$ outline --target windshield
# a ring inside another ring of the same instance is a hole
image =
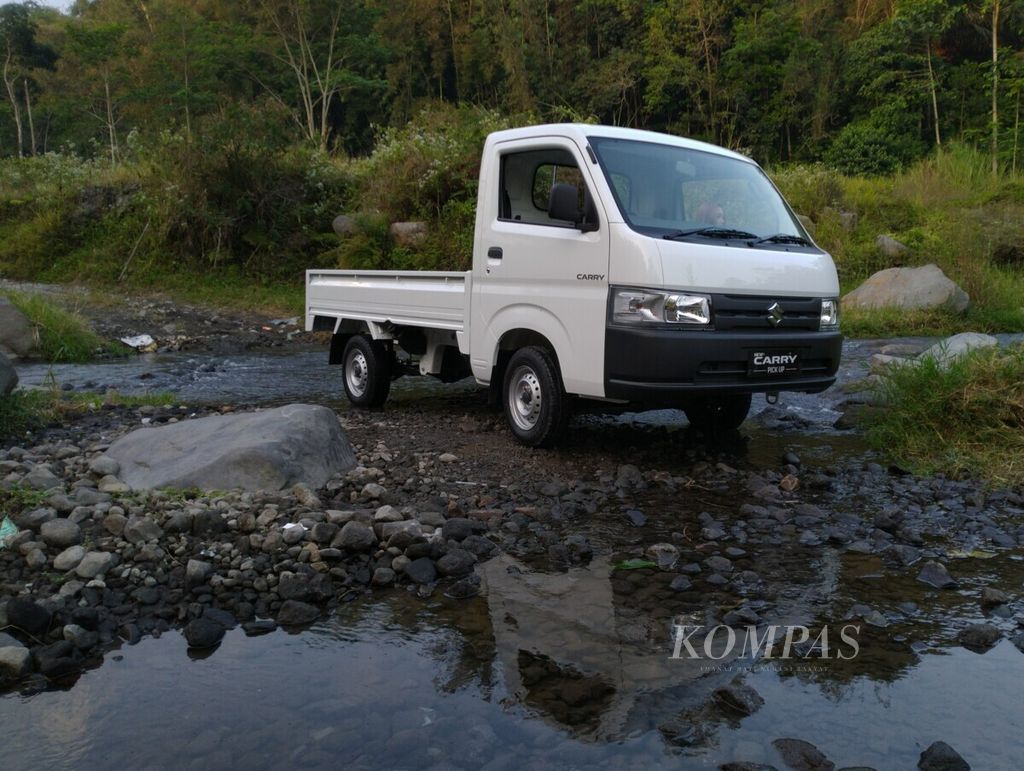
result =
[[[755,164],[708,152],[642,141],[590,137],[590,143],[611,186],[621,213],[632,228],[651,236],[683,239],[764,239],[813,246],[805,240],[806,234],[766,175]]]

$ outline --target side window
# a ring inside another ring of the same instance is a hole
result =
[[[578,210],[584,213],[583,221],[597,223],[596,211],[587,193],[587,187],[582,174],[572,153],[562,148],[550,148],[502,154],[500,167],[498,219],[507,221],[566,227],[576,225],[573,221],[550,218],[548,211],[551,190],[555,184],[569,184],[575,186],[578,192]]]
[[[582,209],[585,189],[585,184],[581,173],[577,167],[548,163],[536,167],[532,188],[532,199],[534,207],[541,211],[547,211],[549,203],[550,192],[555,183],[565,183],[574,185],[579,192],[579,208]]]

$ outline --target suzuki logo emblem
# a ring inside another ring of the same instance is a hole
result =
[[[777,327],[783,319],[784,314],[784,310],[778,302],[774,302],[767,308],[768,314],[767,319],[772,326]]]

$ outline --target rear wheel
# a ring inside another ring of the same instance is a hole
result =
[[[343,379],[346,396],[353,405],[364,407],[380,407],[386,400],[390,391],[393,362],[392,353],[384,343],[372,340],[364,335],[357,335],[350,338],[344,349],[343,360]]]
[[[510,359],[506,368],[503,388],[505,413],[510,428],[518,440],[529,446],[551,446],[563,435],[569,417],[568,400],[563,390],[558,369],[551,354],[544,348],[532,346],[517,350]]]
[[[752,399],[752,394],[714,394],[694,398],[683,409],[692,427],[704,430],[723,429],[737,429],[746,418],[750,408]]]

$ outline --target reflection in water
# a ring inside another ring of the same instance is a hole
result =
[[[209,659],[189,660],[183,638],[175,632],[111,653],[102,668],[85,673],[72,690],[0,698],[0,718],[7,729],[4,767],[303,768],[545,768],[569,766],[604,768],[712,768],[728,759],[781,764],[770,741],[784,736],[811,740],[839,766],[864,764],[881,769],[914,767],[920,750],[939,738],[952,744],[977,768],[1013,768],[1024,749],[1017,729],[1021,705],[1015,688],[995,687],[1024,676],[1024,657],[1006,640],[984,656],[955,647],[916,657],[906,644],[893,644],[889,628],[862,640],[866,655],[853,662],[828,662],[813,675],[781,673],[732,661],[732,672],[706,674],[691,662],[670,660],[668,628],[657,608],[637,606],[635,595],[616,592],[616,574],[606,559],[558,574],[542,574],[504,556],[484,566],[487,596],[460,603],[438,595],[425,602],[399,591],[345,605],[331,618],[302,633],[247,638],[236,628]],[[765,706],[743,719],[705,708],[711,690],[738,673],[765,698]],[[883,584],[874,601],[881,607],[915,589],[904,581]],[[846,599],[816,617],[814,623],[834,623]],[[921,606],[933,598],[920,589]]]

